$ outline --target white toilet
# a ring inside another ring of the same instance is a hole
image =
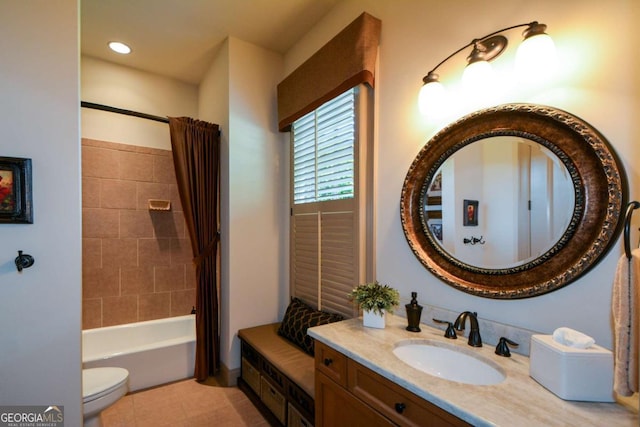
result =
[[[100,417],[101,412],[116,402],[128,392],[128,383],[129,373],[126,369],[114,367],[102,367],[98,368],[83,369],[82,376],[84,427],[99,427],[102,425]]]

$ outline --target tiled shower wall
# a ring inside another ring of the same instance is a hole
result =
[[[195,304],[195,274],[190,243],[178,194],[171,151],[82,139],[83,271],[83,329],[93,328],[188,314]],[[171,211],[152,211],[148,209],[148,199],[171,200]]]

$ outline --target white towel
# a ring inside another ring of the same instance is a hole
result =
[[[640,249],[634,249],[630,260],[624,254],[618,262],[612,290],[612,311],[614,323],[614,391],[622,396],[629,396],[638,391],[638,358],[639,354],[638,347],[640,329],[638,323],[639,317],[637,312],[640,307],[639,295],[640,283]]]
[[[555,341],[566,346],[582,349],[586,349],[594,345],[595,341],[592,337],[567,327],[560,327],[555,330],[552,335],[554,340]]]

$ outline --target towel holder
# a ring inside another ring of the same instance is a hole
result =
[[[636,201],[632,201],[628,204],[625,216],[624,229],[624,244],[626,257],[630,260],[632,256],[631,251],[630,236],[631,218],[634,210],[640,208],[640,202]]]

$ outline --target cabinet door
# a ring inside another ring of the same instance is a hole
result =
[[[315,392],[316,412],[315,427],[365,427],[388,426],[394,425],[387,419],[353,396],[326,376],[316,370],[315,379]]]

